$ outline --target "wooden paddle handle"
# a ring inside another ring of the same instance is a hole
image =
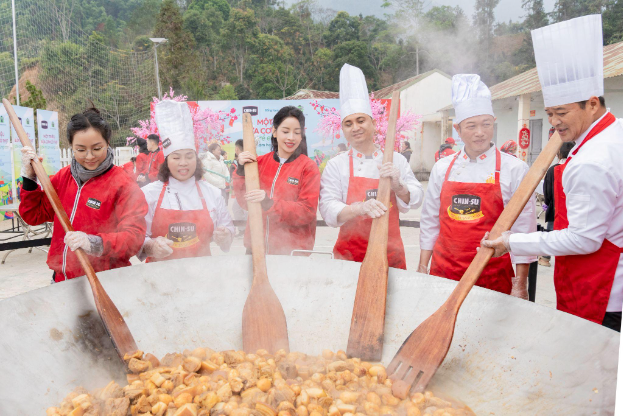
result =
[[[383,203],[388,209],[384,215],[373,220],[371,227],[371,231],[369,239],[369,246],[372,247],[381,244],[385,245],[387,250],[389,219],[390,208],[392,201],[390,201],[391,189],[391,178],[380,178],[377,193],[377,200]],[[393,158],[396,134],[396,128],[400,98],[400,91],[395,91],[392,95],[391,105],[383,158],[383,163],[393,162]]]
[[[543,178],[563,143],[558,133],[556,131],[551,137],[546,145],[525,176],[509,202],[505,207],[492,229],[489,236],[490,241],[499,237],[503,232],[510,229],[531,197],[542,178]],[[446,302],[458,310],[466,297],[493,255],[495,249],[487,248],[481,248],[462,277],[452,294]]]
[[[266,278],[265,239],[263,224],[263,218],[261,204],[257,202],[247,202],[249,221],[252,256],[254,270],[265,271],[261,273],[254,273],[254,275],[262,278]],[[255,140],[253,130],[252,118],[248,112],[243,115],[243,149],[248,152],[257,157]],[[244,165],[246,192],[250,191],[260,189],[259,179],[258,162],[249,162]]]
[[[61,225],[66,232],[74,231],[73,227],[47,174],[39,158],[31,159],[31,165],[42,187],[50,202],[55,213],[59,220]],[[28,146],[35,150],[34,146],[31,142],[26,133],[10,103],[7,99],[3,99],[3,104],[8,114],[10,120],[19,138],[21,143],[24,147]],[[95,272],[88,259],[86,253],[81,249],[77,249],[75,253],[79,261],[89,280],[96,278]]]

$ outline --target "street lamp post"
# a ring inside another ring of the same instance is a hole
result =
[[[157,88],[159,100],[163,99],[162,98],[161,87],[159,77],[159,71],[158,62],[157,47],[161,44],[162,44],[168,41],[164,38],[150,38],[150,39],[154,44],[155,66],[156,78]]]

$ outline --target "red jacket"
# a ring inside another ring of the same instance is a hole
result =
[[[89,180],[79,189],[78,184],[71,174],[69,165],[51,177],[51,181],[68,216],[75,230],[99,236],[103,239],[103,254],[99,257],[88,256],[96,272],[122,267],[130,266],[129,259],[139,251],[144,241],[146,233],[145,216],[149,210],[143,193],[135,182],[122,168],[115,166],[105,173]],[[30,191],[23,189],[19,213],[27,224],[34,225],[54,221],[52,239],[47,262],[50,268],[56,272],[55,280],[60,281],[85,275],[76,256],[63,242],[65,233],[42,188],[36,190]]]
[[[443,158],[452,155],[456,153],[452,148],[447,148],[443,150],[441,156],[439,150],[435,152],[435,159],[436,163],[440,158]]]
[[[154,182],[158,180],[158,173],[160,166],[164,161],[164,156],[163,151],[159,150],[148,154],[139,153],[137,156],[137,165],[136,172],[137,176],[140,175],[144,175],[148,177],[150,182]]]
[[[130,161],[121,166],[124,171],[134,180],[136,180],[135,169],[135,163],[134,163],[131,161]]]
[[[267,254],[283,254],[290,255],[291,251],[297,249],[312,250],[314,246],[316,226],[316,215],[320,190],[320,172],[317,166],[309,157],[302,155],[293,160],[288,160],[284,164],[280,164],[277,154],[272,152],[258,157],[258,165],[260,181],[260,189],[265,191],[271,200],[263,202],[263,223],[265,231],[268,235]],[[243,209],[248,209],[244,198],[245,190],[244,176],[239,175],[240,169],[233,176],[233,187],[237,201]],[[250,248],[249,223],[245,233],[244,241],[245,247]]]

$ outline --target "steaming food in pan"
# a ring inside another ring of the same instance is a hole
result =
[[[47,415],[92,416],[104,415],[201,416],[216,415],[239,416],[345,416],[384,415],[411,416],[427,415],[436,416],[466,416],[475,414],[468,408],[435,396],[431,392],[415,393],[403,400],[391,394],[392,383],[382,365],[366,362],[356,358],[348,359],[344,351],[333,352],[325,349],[321,356],[311,356],[301,353],[287,353],[282,349],[272,356],[265,350],[259,350],[254,354],[247,354],[241,351],[214,352],[206,347],[182,353],[168,354],[160,360],[151,354],[144,354],[140,351],[125,357],[129,370],[128,385],[123,388],[113,381],[103,388],[90,393],[79,387],[67,396],[59,406],[47,408]]]

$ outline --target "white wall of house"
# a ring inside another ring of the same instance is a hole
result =
[[[438,110],[451,104],[451,79],[439,73],[435,72],[416,83],[401,91],[401,113],[408,110],[413,113],[425,117],[435,114]],[[410,164],[414,172],[430,172],[434,162],[434,152],[439,149],[441,133],[440,128],[440,122],[421,122],[415,131],[410,132],[406,135],[413,151]]]

